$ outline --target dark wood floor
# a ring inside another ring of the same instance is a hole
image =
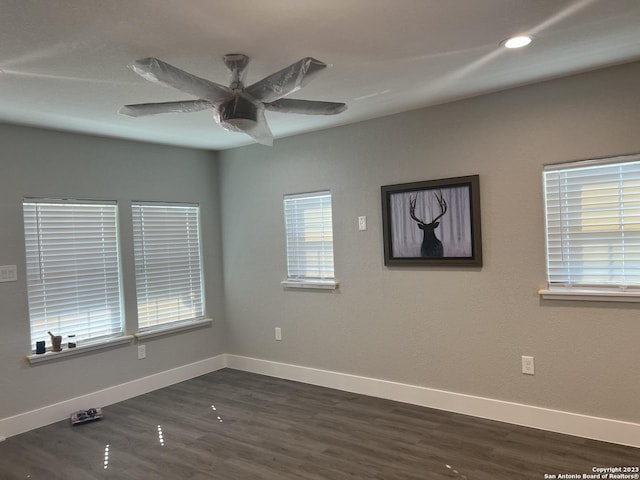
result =
[[[432,479],[486,480],[544,479],[546,474],[589,474],[594,466],[639,465],[640,450],[531,429],[232,370],[226,369],[104,408],[104,420],[71,428],[70,422],[61,422],[10,438],[0,444],[0,479],[61,480],[123,479],[238,480],[331,480],[354,479],[395,480]]]

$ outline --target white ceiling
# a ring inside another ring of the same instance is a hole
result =
[[[620,63],[640,59],[640,0],[161,0],[0,0],[0,121],[206,149],[226,149],[254,142],[246,134],[226,132],[214,122],[211,111],[133,118],[116,114],[123,104],[179,100],[189,98],[175,90],[148,82],[125,67],[133,60],[153,56],[201,77],[226,85],[230,79],[221,57],[230,52],[250,55],[246,81],[248,85],[308,55],[332,65],[290,98],[347,102],[349,110],[336,116],[309,116],[267,112],[267,120],[276,138],[350,123]],[[518,32],[535,35],[534,44],[515,52],[501,47],[500,42]]]

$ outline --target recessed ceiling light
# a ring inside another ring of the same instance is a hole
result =
[[[513,49],[521,48],[530,44],[533,39],[529,36],[516,36],[510,38],[503,42],[503,44],[506,48]]]

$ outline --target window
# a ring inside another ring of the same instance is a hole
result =
[[[627,291],[640,296],[640,155],[547,166],[544,171],[544,185],[546,208],[547,267],[549,289],[569,289],[574,287],[606,291]]]
[[[178,322],[203,320],[204,316],[204,294],[199,229],[199,206],[191,204],[165,204],[134,202],[132,207],[137,298],[138,306],[138,330],[150,329]]]
[[[77,341],[104,339],[123,335],[118,243],[117,208],[116,202],[97,202],[72,200],[24,199],[23,204],[25,235],[27,283],[32,349],[38,340],[49,340],[49,330],[55,335],[76,335]]]
[[[327,191],[284,196],[284,212],[286,235],[287,273],[288,278],[284,286],[295,286],[301,284],[320,286],[325,285],[335,289],[333,243],[331,193]]]

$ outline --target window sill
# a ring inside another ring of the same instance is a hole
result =
[[[337,290],[339,287],[339,281],[335,280],[293,280],[292,279],[281,281],[281,285],[286,289],[308,289],[331,290]]]
[[[138,332],[133,335],[138,341],[142,339],[157,337],[197,328],[206,326],[210,326],[214,323],[212,318],[205,318],[200,320],[163,327],[155,328]]]
[[[542,289],[537,292],[543,299],[550,300],[586,301],[611,302],[640,302],[640,291],[609,291],[582,289]]]
[[[132,342],[134,335],[125,335],[120,337],[109,339],[94,343],[88,343],[85,345],[81,345],[71,349],[67,348],[59,352],[48,351],[43,354],[31,354],[26,357],[31,365],[43,362],[58,360],[67,357],[85,353],[91,351],[105,349]]]

